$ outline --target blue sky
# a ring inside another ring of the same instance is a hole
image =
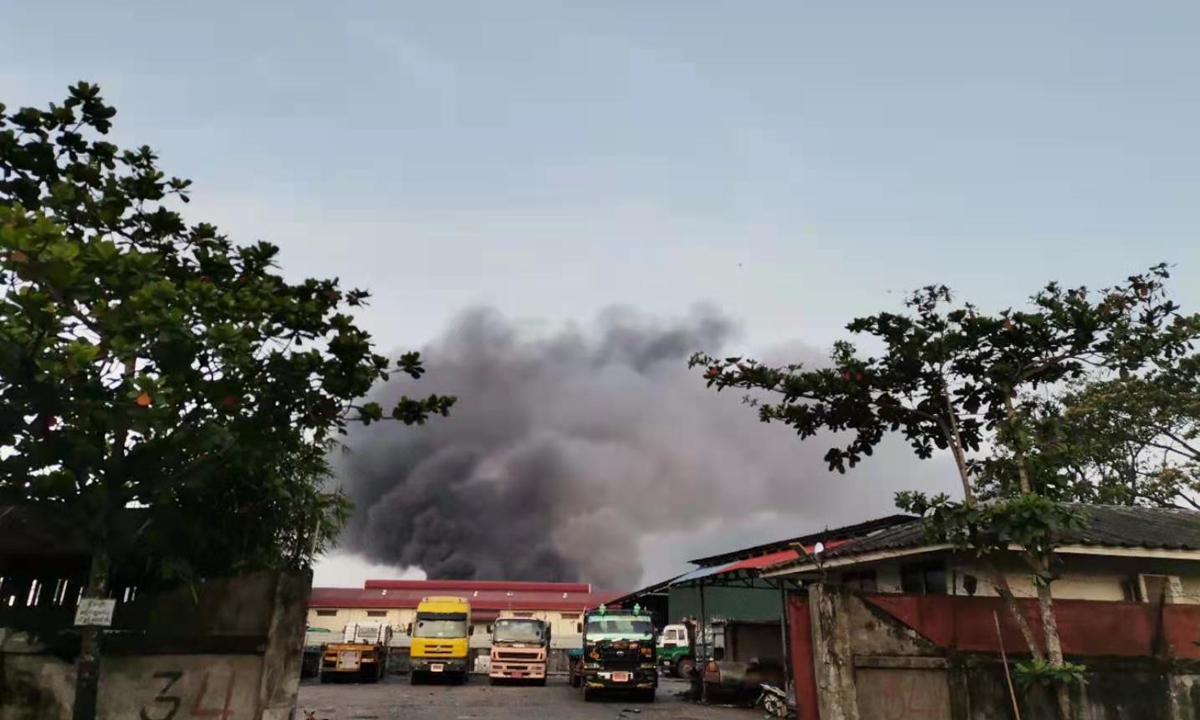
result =
[[[363,319],[385,348],[421,347],[467,306],[484,303],[533,322],[587,321],[611,304],[626,304],[654,316],[683,316],[695,301],[711,302],[742,323],[744,346],[760,351],[798,341],[826,347],[851,317],[896,306],[898,292],[936,281],[990,308],[1018,303],[1048,279],[1102,286],[1160,261],[1177,263],[1175,292],[1187,308],[1200,310],[1200,4],[1193,0],[1009,2],[610,0],[463,0],[334,3],[303,1],[165,3],[160,0],[6,0],[0,19],[0,103],[46,105],[79,78],[100,83],[119,111],[116,139],[156,147],[166,171],[196,180],[192,215],[215,222],[237,240],[269,239],[281,246],[288,274],[338,276],[377,295]]]
[[[0,49],[0,98],[9,105],[46,104],[80,77],[99,82],[119,109],[119,139],[158,148],[166,168],[196,180],[194,211],[242,240],[264,237],[282,245],[288,272],[339,276],[378,294],[366,321],[387,346],[420,345],[468,303],[488,302],[519,318],[587,319],[606,304],[625,303],[657,315],[680,315],[695,300],[710,300],[744,323],[746,345],[758,348],[797,338],[825,346],[850,316],[890,305],[895,291],[940,281],[987,305],[1015,303],[1049,278],[1097,286],[1164,259],[1179,264],[1179,295],[1193,307],[1200,298],[1200,42],[1200,4],[1186,0],[1149,2],[708,2],[664,0],[317,3],[8,0]]]

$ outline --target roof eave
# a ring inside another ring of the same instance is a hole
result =
[[[950,544],[936,544],[870,552],[833,558],[826,562],[818,564],[810,561],[802,561],[764,570],[761,576],[770,578],[809,575],[833,568],[868,564],[900,558],[954,549]],[[1063,545],[1056,549],[1057,554],[1194,561],[1200,561],[1200,550],[1092,545],[1088,544]],[[1019,552],[1023,549],[1018,545],[1010,545],[1008,551]]]

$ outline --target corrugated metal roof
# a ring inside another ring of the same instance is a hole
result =
[[[1099,505],[1069,504],[1084,514],[1086,523],[1084,529],[1065,534],[1061,543],[1099,547],[1135,548],[1200,551],[1200,512],[1182,509]],[[919,547],[927,542],[922,521],[915,521],[882,530],[869,536],[846,542],[824,553],[823,559],[844,558],[870,553]],[[779,563],[776,569],[782,569],[801,560]]]
[[[673,586],[678,585],[708,577],[721,573],[726,566],[721,566],[703,567],[695,569],[678,577],[670,583]]]
[[[797,543],[809,546],[821,542],[828,546],[835,541],[843,541],[871,533],[881,529],[916,520],[915,516],[896,514],[841,527],[831,528],[799,536],[692,560],[691,564],[705,566],[722,565],[787,550]]]
[[[318,588],[312,590],[309,603],[310,608],[363,608],[386,609],[415,609],[424,596],[441,595],[462,597],[468,600],[474,608],[485,610],[517,609],[522,610],[554,610],[570,612],[579,612],[587,608],[593,608],[621,597],[623,593],[615,591],[597,591],[589,593],[481,590],[477,591],[454,591],[442,589],[338,588]]]

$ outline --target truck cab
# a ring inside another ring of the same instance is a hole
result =
[[[584,622],[582,654],[579,664],[579,675],[585,701],[593,700],[599,694],[618,692],[630,692],[649,702],[654,701],[658,680],[654,628],[651,616],[635,606],[633,610],[608,610],[602,605],[598,610],[587,613]]]
[[[494,622],[489,674],[492,684],[504,679],[529,679],[542,685],[546,684],[546,667],[551,639],[551,631],[549,625],[541,620],[530,618],[502,618]]]
[[[658,639],[657,648],[657,657],[660,667],[665,674],[685,678],[690,676],[696,667],[695,656],[695,639],[694,626],[689,623],[669,624],[663,629]]]
[[[465,599],[457,597],[425,597],[418,605],[415,621],[409,625],[411,682],[416,684],[433,677],[447,677],[461,683],[469,678],[470,603]]]

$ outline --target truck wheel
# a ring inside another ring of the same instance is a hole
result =
[[[538,686],[545,687],[547,684],[547,678],[543,676],[543,677],[537,680],[536,683]]]
[[[324,673],[320,673],[319,678],[320,683],[324,684],[328,684],[332,681],[332,677]]]
[[[423,679],[420,672],[416,670],[412,670],[410,674],[410,685],[420,685]]]
[[[458,680],[458,685],[466,685],[470,678],[470,670],[464,670]]]
[[[583,698],[585,702],[594,702],[596,698],[595,692],[585,686],[583,689]]]
[[[648,690],[644,690],[640,699],[644,702],[649,703],[654,703],[656,698],[656,690],[652,688]]]
[[[694,659],[690,657],[683,657],[678,660],[675,669],[675,673],[676,677],[685,678],[689,678],[695,670],[696,665]]]

